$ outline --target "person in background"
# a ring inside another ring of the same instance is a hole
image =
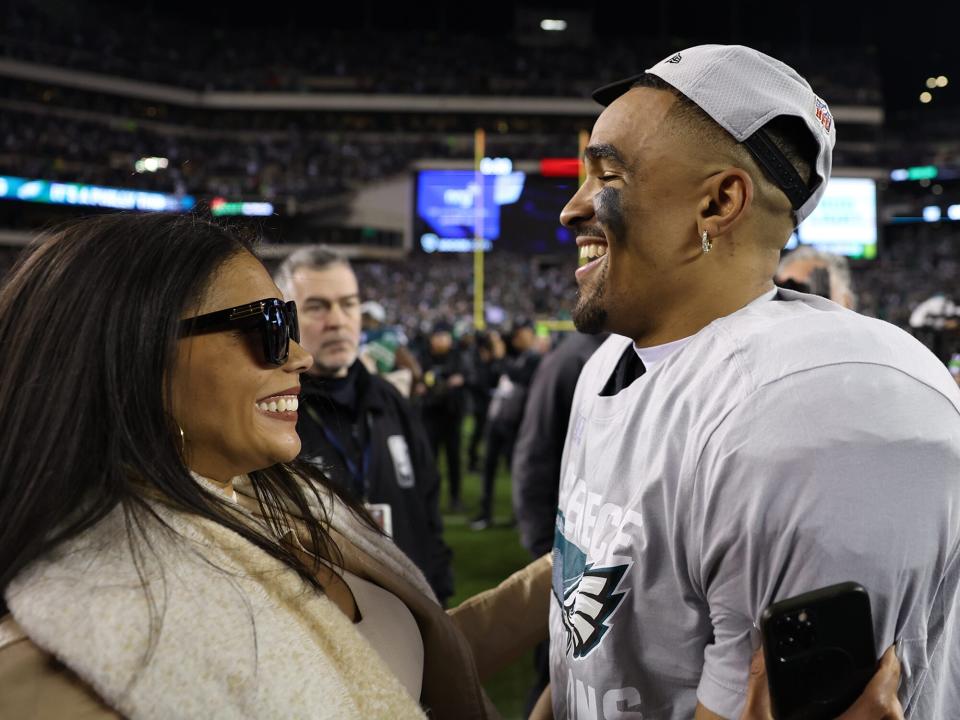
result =
[[[410,398],[413,386],[421,380],[422,371],[416,359],[408,348],[408,341],[405,333],[401,327],[386,325],[386,312],[382,305],[375,301],[368,301],[361,304],[361,324],[362,332],[359,356],[369,372],[381,376],[395,387],[406,398]]]
[[[512,456],[511,471],[513,508],[522,545],[533,556],[538,557],[552,548],[554,537],[560,465],[576,382],[585,363],[607,338],[607,333],[592,335],[570,332],[564,335],[557,346],[545,355],[534,373]]]
[[[346,259],[328,247],[316,246],[297,250],[282,263],[276,273],[276,282],[300,309],[301,342],[314,358],[313,364],[302,376],[301,406],[296,428],[302,443],[301,458],[323,470],[341,488],[366,506],[383,528],[424,573],[441,603],[454,593],[449,549],[443,540],[439,505],[440,481],[425,430],[409,404],[387,380],[370,373],[358,357],[361,328],[360,291],[354,271]]]
[[[551,550],[555,534],[561,459],[577,379],[587,361],[609,336],[606,332],[590,335],[570,331],[563,336],[558,345],[544,356],[534,374],[512,457],[511,470],[513,509],[522,545],[535,558]],[[528,713],[549,681],[549,642],[544,641],[534,651],[534,665],[537,675],[527,697]]]
[[[857,300],[852,281],[849,262],[845,256],[818,250],[810,246],[803,245],[786,254],[781,260],[774,280],[778,286],[803,292],[807,292],[827,298],[850,310],[856,310]]]
[[[480,460],[480,447],[485,430],[490,401],[498,380],[496,369],[506,354],[506,346],[497,330],[487,330],[475,333],[471,350],[472,360],[467,382],[474,422],[468,449],[468,469],[472,472],[477,472],[481,469]]]
[[[485,447],[481,504],[480,513],[470,522],[473,530],[483,530],[492,526],[494,490],[496,474],[502,459],[509,467],[517,435],[523,416],[528,390],[541,357],[537,349],[537,340],[532,323],[525,320],[517,320],[509,334],[509,354],[499,362],[499,379],[489,407],[484,440]]]
[[[422,417],[435,459],[439,462],[441,448],[445,451],[448,480],[448,506],[451,512],[462,512],[461,492],[462,472],[461,449],[461,435],[466,402],[466,375],[468,367],[462,354],[454,344],[451,325],[439,321],[430,331],[426,351],[421,363],[423,370],[423,391],[420,399]]]

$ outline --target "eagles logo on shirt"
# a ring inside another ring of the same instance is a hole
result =
[[[606,621],[619,605],[627,592],[614,592],[627,569],[627,565],[596,567],[587,561],[587,555],[563,535],[564,517],[562,512],[558,512],[553,553],[553,573],[552,577],[553,593],[560,607],[560,613],[567,637],[566,653],[572,652],[575,658],[585,657],[597,647],[610,628]]]

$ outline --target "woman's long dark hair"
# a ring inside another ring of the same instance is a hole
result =
[[[8,612],[2,597],[10,581],[30,562],[98,522],[122,505],[131,534],[156,515],[144,498],[144,485],[177,509],[213,520],[235,531],[299,573],[309,583],[321,591],[312,568],[279,540],[254,530],[227,506],[195,482],[180,457],[180,434],[166,408],[170,407],[166,379],[175,357],[180,317],[195,314],[212,279],[224,262],[253,246],[243,235],[194,215],[116,214],[81,220],[37,240],[18,262],[0,293],[0,616]],[[263,514],[275,526],[284,524],[287,506],[294,506],[307,525],[315,554],[335,563],[340,560],[325,519],[311,514],[304,486],[321,500],[317,485],[326,485],[372,526],[364,511],[307,465],[279,465],[249,474]],[[300,483],[295,475],[306,476],[313,482]]]

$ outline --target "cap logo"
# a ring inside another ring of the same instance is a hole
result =
[[[831,129],[833,121],[832,115],[827,105],[824,101],[817,97],[815,100],[815,111],[816,117],[823,127],[829,133]]]
[[[677,64],[682,60],[682,56],[678,53],[671,57],[666,60],[667,63],[673,64]]]

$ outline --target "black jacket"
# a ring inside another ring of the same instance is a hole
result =
[[[515,435],[520,427],[529,390],[542,356],[532,349],[519,354],[504,358],[495,364],[494,369],[498,373],[499,380],[489,407],[488,422],[492,428],[496,426],[502,434]]]
[[[393,541],[420,567],[441,602],[454,593],[450,563],[451,551],[442,538],[442,522],[439,511],[439,475],[425,431],[405,399],[386,380],[370,374],[358,360],[344,379],[320,379],[306,375],[301,376],[302,390],[297,430],[302,442],[301,458],[319,466],[328,477],[367,503],[386,503],[392,507]]]
[[[581,371],[589,358],[607,338],[607,334],[593,335],[570,333],[556,348],[545,356],[534,374],[512,459],[511,472],[514,511],[523,546],[536,557],[550,551],[554,540],[561,460],[575,388]]]
[[[422,410],[425,415],[447,417],[457,420],[464,415],[467,387],[463,384],[451,388],[448,382],[453,375],[461,375],[466,382],[471,371],[460,348],[453,348],[445,355],[434,355],[428,352],[423,356],[421,363],[426,392],[422,399]]]

